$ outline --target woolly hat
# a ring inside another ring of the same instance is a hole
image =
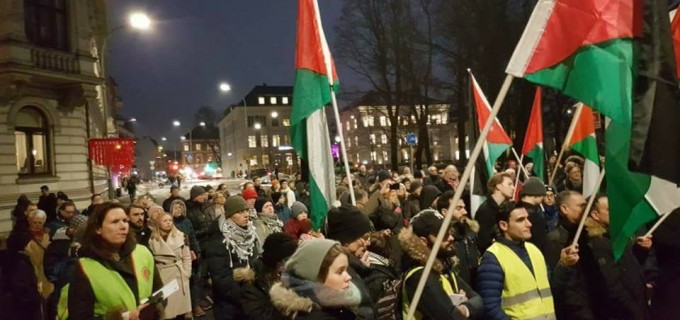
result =
[[[270,202],[270,200],[266,198],[258,198],[255,203],[254,207],[255,209],[258,213],[262,212],[263,208],[264,205],[268,202]]]
[[[382,182],[391,178],[391,175],[386,171],[379,171],[377,174],[377,182]]]
[[[544,196],[547,191],[545,186],[543,182],[539,179],[535,177],[530,177],[524,184],[520,192],[520,197],[525,196]]]
[[[291,205],[291,214],[290,218],[292,219],[296,219],[298,215],[309,212],[307,207],[302,202],[298,201],[297,201]]]
[[[190,191],[190,200],[194,200],[196,197],[205,193],[206,193],[206,191],[204,187],[200,186],[193,186]]]
[[[296,240],[288,234],[280,232],[276,232],[268,236],[265,240],[263,246],[262,260],[267,266],[273,267],[278,263],[291,256],[295,252],[298,247],[298,244]]]
[[[410,194],[414,194],[417,189],[422,186],[422,183],[418,181],[413,181],[412,183],[411,181],[410,187],[408,191]]]
[[[228,198],[224,204],[225,210],[224,214],[225,218],[229,218],[235,214],[242,211],[248,210],[250,209],[248,203],[240,196],[236,195]]]
[[[258,197],[258,196],[257,192],[253,189],[249,189],[251,188],[244,190],[242,194],[242,198],[246,200],[253,199],[257,199]]]
[[[312,239],[302,243],[286,263],[285,270],[290,273],[307,280],[316,282],[320,272],[321,265],[328,252],[333,246],[338,244],[338,242],[325,239]]]
[[[76,229],[81,225],[87,223],[87,217],[81,214],[75,214],[69,219],[67,225],[71,228]]]
[[[436,236],[441,228],[443,221],[444,220],[436,215],[436,211],[432,210],[424,210],[419,213],[411,220],[411,224],[413,233],[420,237],[426,237],[430,235]]]
[[[327,216],[328,226],[327,237],[338,241],[343,244],[348,244],[360,238],[371,231],[371,223],[367,216],[360,211],[356,206],[340,206],[342,207],[330,209]]]
[[[436,186],[432,185],[428,185],[423,187],[421,191],[420,198],[420,205],[421,209],[426,209],[431,207],[435,199],[442,193]]]

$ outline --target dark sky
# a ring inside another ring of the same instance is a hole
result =
[[[110,52],[108,57],[109,73],[118,83],[126,117],[138,119],[135,124],[137,135],[149,135],[155,138],[166,136],[169,140],[178,138],[184,130],[173,129],[171,122],[175,119],[180,120],[184,129],[192,124],[196,110],[201,106],[207,105],[215,108],[220,115],[227,104],[236,103],[256,85],[264,83],[271,85],[292,85],[294,80],[294,65],[297,0],[117,0],[109,2],[110,28],[126,23],[128,13],[137,10],[145,11],[155,21],[151,32],[120,30],[110,37]],[[333,27],[339,18],[341,7],[341,0],[318,0],[325,30],[332,47]],[[232,91],[225,94],[218,91],[218,83],[225,81],[231,85]],[[341,79],[344,73],[339,69]]]

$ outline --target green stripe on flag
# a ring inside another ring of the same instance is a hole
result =
[[[533,174],[537,177],[543,181],[545,176],[544,175],[544,166],[545,168],[544,161],[545,163],[543,148],[538,144],[526,154],[533,160]]]
[[[489,157],[486,162],[487,164],[487,168],[490,178],[495,172],[494,165],[497,160],[510,146],[509,144],[501,144],[491,143],[487,142],[488,151],[489,153]]]
[[[587,159],[592,161],[594,163],[599,163],[599,159],[596,140],[594,136],[591,135],[586,137],[586,138],[571,145],[571,149],[576,152],[577,152],[583,156]]]

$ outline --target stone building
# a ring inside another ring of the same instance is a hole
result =
[[[89,165],[87,141],[115,131],[112,112],[104,109],[102,79],[99,65],[99,54],[104,39],[107,35],[105,0],[0,0],[0,234],[7,233],[11,228],[10,212],[21,193],[37,202],[40,185],[48,185],[53,192],[63,191],[81,207],[87,204],[92,193],[103,193],[107,191],[106,168]]]
[[[213,170],[217,169],[221,164],[220,138],[218,129],[217,127],[208,125],[209,126],[197,126],[192,129],[191,132],[184,135],[185,140],[182,140],[181,159],[180,163],[182,167],[191,167],[193,171],[199,175],[208,171],[209,175],[215,173]]]

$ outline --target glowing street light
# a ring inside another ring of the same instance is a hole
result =
[[[206,123],[202,121],[198,124],[202,127],[205,127],[206,125]]]
[[[223,82],[219,84],[219,90],[223,92],[227,92],[231,90],[231,88],[229,84],[225,82]]]
[[[149,30],[151,27],[151,23],[152,25],[151,19],[144,13],[140,12],[136,12],[129,15],[129,22],[130,26],[136,29],[143,30]]]
[[[274,110],[271,114],[272,119],[273,118],[277,118],[278,117],[278,113],[275,111]]]
[[[129,121],[130,122],[136,122],[137,120],[137,119],[133,117],[134,118],[130,118]]]
[[[173,126],[178,127],[182,124],[178,121],[176,120],[175,120],[172,122]]]
[[[186,138],[185,136],[181,136],[180,139],[181,140],[183,141],[187,139]]]
[[[259,123],[255,123],[254,125],[254,129],[257,130],[261,129],[261,124]]]
[[[167,141],[167,138],[165,137],[161,137],[162,142],[163,141]]]

